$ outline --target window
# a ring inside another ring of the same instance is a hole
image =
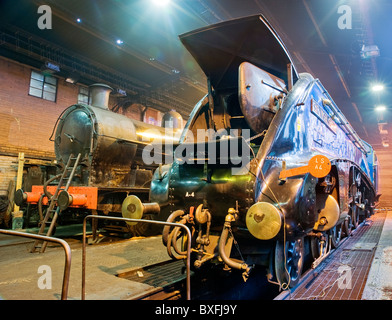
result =
[[[89,89],[86,87],[84,87],[80,86],[79,89],[78,99],[78,103],[90,104],[89,103]]]
[[[32,70],[30,83],[29,94],[30,95],[47,100],[56,102],[57,84],[57,78],[49,75],[44,75],[36,71]]]

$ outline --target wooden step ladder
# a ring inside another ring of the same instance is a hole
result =
[[[57,203],[59,193],[64,190],[67,191],[71,183],[73,177],[75,173],[81,157],[80,152],[76,158],[71,154],[60,178],[58,185],[54,194],[49,200],[49,206],[47,209],[46,214],[42,223],[39,230],[38,234],[41,235],[51,236],[56,223],[56,221],[61,211]],[[35,252],[36,250],[40,248],[40,253],[43,253],[45,250],[47,245],[47,241],[39,240],[35,240],[31,252]],[[45,233],[44,231],[47,225],[49,223],[49,230]],[[49,219],[53,214],[51,222]]]

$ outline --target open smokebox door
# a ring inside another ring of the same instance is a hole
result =
[[[291,90],[292,85],[298,80],[298,75],[287,50],[279,37],[263,16],[257,15],[223,22],[212,26],[205,27],[182,35],[179,38],[195,59],[208,78],[209,86],[209,103],[210,109],[214,109],[214,116],[218,111],[217,107],[223,99],[226,104],[226,109],[232,120],[244,118],[248,126],[240,125],[242,129],[248,127],[253,130],[254,134],[258,134],[267,129],[276,111],[274,100]],[[237,100],[239,107],[236,112],[230,112],[229,96]]]
[[[193,31],[180,35],[180,39],[183,44],[195,59],[208,78],[214,90],[219,90],[227,88],[236,87],[238,79],[238,69],[241,63],[248,62],[283,80],[290,91],[291,85],[297,81],[298,75],[287,50],[279,37],[264,17],[260,15],[246,17],[227,21]]]

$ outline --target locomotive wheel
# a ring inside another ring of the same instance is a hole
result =
[[[359,216],[358,221],[359,219],[359,224],[366,220],[370,215],[369,216],[369,212],[366,208],[362,209],[358,207],[357,208],[357,215]]]
[[[284,241],[277,241],[275,248],[275,273],[278,281],[283,289],[292,288],[297,285],[300,279],[303,267],[304,257],[304,241],[303,237],[295,240],[283,242]]]
[[[366,212],[365,215],[365,220],[371,217],[374,213],[374,209],[370,207],[371,208],[366,209],[365,212]]]
[[[360,223],[360,211],[357,205],[353,204],[351,210],[350,209],[351,215],[352,225],[354,229],[356,229]]]
[[[342,223],[336,225],[331,229],[328,231],[331,240],[331,244],[332,248],[337,248],[342,237],[343,229]]]
[[[345,236],[347,237],[351,235],[353,226],[352,223],[351,208],[350,210],[346,220],[342,223],[342,230]]]
[[[328,243],[329,239],[328,234],[324,233],[323,235],[323,239],[319,239],[321,238],[316,236],[311,237],[310,242],[311,251],[313,259],[315,260],[321,256],[325,255],[328,251]]]

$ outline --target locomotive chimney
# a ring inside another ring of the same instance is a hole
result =
[[[96,84],[90,85],[90,91],[91,105],[95,107],[99,107],[100,108],[109,110],[109,98],[110,94],[113,90],[111,87],[105,84],[98,83]]]

